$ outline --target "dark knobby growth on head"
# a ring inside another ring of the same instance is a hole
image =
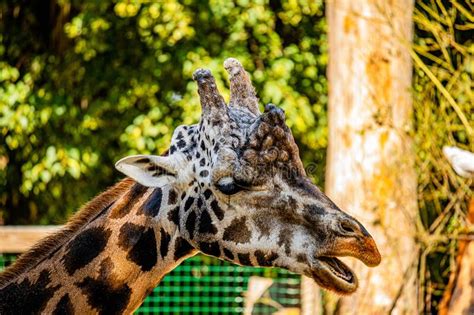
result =
[[[276,167],[287,176],[304,176],[305,172],[299,157],[299,151],[291,132],[286,124],[284,111],[272,104],[266,104],[264,114],[259,113],[258,100],[248,75],[237,59],[230,58],[225,61],[224,66],[229,73],[230,83],[230,97],[229,106],[226,105],[216,86],[215,81],[209,70],[200,69],[194,72],[193,78],[197,82],[202,108],[201,128],[209,128],[205,122],[209,122],[212,127],[217,125],[221,128],[218,136],[213,137],[215,141],[219,140],[220,144],[229,145],[233,152],[224,153],[223,162],[233,160],[233,166],[236,170],[234,175],[235,179],[243,184],[251,184],[256,185],[268,179],[272,174],[272,168]]]
[[[271,104],[266,105],[263,113],[259,112],[258,100],[248,74],[236,59],[227,59],[224,64],[230,78],[230,100],[228,106],[220,94],[213,76],[209,70],[199,69],[192,75],[197,84],[202,108],[202,114],[199,124],[179,127],[175,130],[168,156],[134,156],[123,159],[117,163],[117,168],[143,185],[165,190],[165,185],[174,192],[174,199],[178,199],[176,208],[164,216],[173,224],[177,225],[182,241],[205,253],[245,265],[277,266],[310,276],[322,286],[343,293],[353,292],[357,287],[357,279],[350,269],[334,256],[354,256],[369,265],[379,264],[380,256],[372,238],[358,221],[343,212],[310,181],[306,174],[299,156],[298,148],[290,129],[286,124],[283,110]],[[146,212],[160,217],[161,211],[153,211],[152,207]],[[157,175],[155,169],[164,170]]]
[[[265,111],[256,121],[251,127],[248,141],[242,152],[243,161],[254,168],[257,168],[257,172],[263,170],[267,170],[272,167],[282,170],[285,177],[300,176],[305,176],[305,171],[299,157],[299,150],[293,138],[291,131],[285,123],[285,115],[283,111],[272,104],[265,105]]]

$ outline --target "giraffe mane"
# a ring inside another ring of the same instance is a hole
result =
[[[51,235],[44,238],[19,257],[14,264],[5,269],[0,275],[0,288],[7,284],[7,283],[21,274],[36,266],[55,252],[66,242],[83,227],[95,219],[108,209],[121,195],[131,187],[135,181],[129,178],[125,178],[99,195],[94,198],[83,206],[80,209],[66,224],[61,230]]]

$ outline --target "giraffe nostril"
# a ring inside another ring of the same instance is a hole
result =
[[[357,232],[357,230],[354,226],[354,225],[349,222],[345,221],[342,221],[340,224],[340,229],[346,233],[352,234]]]

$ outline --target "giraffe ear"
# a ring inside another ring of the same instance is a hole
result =
[[[161,187],[167,184],[171,178],[175,178],[177,173],[177,168],[173,158],[168,156],[142,155],[134,155],[120,159],[115,165],[116,169],[135,180],[139,183],[147,187]]]

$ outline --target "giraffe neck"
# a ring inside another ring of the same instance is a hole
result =
[[[161,279],[184,259],[196,253],[190,244],[180,236],[178,227],[179,219],[179,199],[173,187],[157,188],[147,188],[134,182],[118,198],[108,204],[88,222],[61,245],[33,267],[15,277],[4,286],[0,285],[0,314],[6,314],[10,311],[24,313],[53,313],[57,311],[69,311],[73,313],[130,313],[137,308]]]

